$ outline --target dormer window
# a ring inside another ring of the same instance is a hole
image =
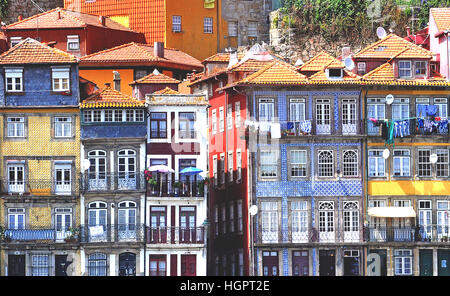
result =
[[[402,78],[410,78],[411,76],[411,61],[400,61],[398,62],[399,70],[399,77]]]
[[[328,78],[331,79],[342,79],[343,77],[343,70],[341,69],[327,69],[328,73]]]
[[[427,65],[426,61],[415,61],[415,76],[425,76],[427,72],[426,69],[427,69]]]
[[[366,72],[366,63],[364,62],[358,62],[357,65],[357,71],[359,75],[364,75]]]

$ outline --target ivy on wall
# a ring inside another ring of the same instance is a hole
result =
[[[3,20],[4,19],[8,16],[8,0],[0,0],[0,16]]]

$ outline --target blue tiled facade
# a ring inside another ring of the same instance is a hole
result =
[[[258,160],[253,158],[253,176],[255,188],[254,193],[254,198],[257,204],[260,197],[266,200],[272,198],[281,199],[281,222],[280,229],[282,234],[280,238],[282,243],[289,242],[288,234],[289,226],[289,217],[288,198],[295,197],[307,197],[311,208],[310,215],[312,227],[317,227],[318,222],[315,217],[316,199],[326,197],[337,201],[336,209],[341,212],[340,197],[353,197],[359,200],[363,195],[363,184],[361,171],[359,177],[351,179],[332,178],[328,180],[321,178],[317,178],[315,166],[317,162],[316,148],[330,148],[337,152],[333,170],[342,170],[340,154],[344,147],[356,147],[362,152],[362,142],[354,139],[342,138],[328,139],[324,136],[311,136],[321,140],[316,143],[309,138],[296,137],[294,142],[281,139],[274,144],[257,144],[257,149],[261,148],[279,151],[280,159],[278,176],[280,176],[277,181],[269,180],[261,180],[258,175]],[[359,97],[360,91],[319,92],[315,91],[306,92],[284,91],[255,91],[253,95],[253,107],[252,118],[259,119],[256,111],[258,97],[265,96],[276,98],[277,115],[282,129],[288,120],[288,96],[300,96],[307,99],[307,104],[305,112],[306,119],[313,120],[313,113],[314,97],[319,96],[332,97],[334,121],[331,125],[337,135],[341,121],[339,102],[340,97]],[[301,180],[289,180],[288,151],[290,147],[301,147],[309,151],[309,173],[307,177]],[[280,248],[279,253],[281,266],[280,275],[290,275],[289,248]],[[312,275],[317,273],[316,258],[319,251],[315,248],[310,248],[310,255],[312,262]],[[357,112],[362,119],[362,113],[361,103]],[[256,219],[255,227],[257,234],[260,227]],[[361,159],[361,152],[358,157]]]
[[[10,93],[6,94],[5,87],[5,66],[0,71],[0,104],[13,107],[16,106],[73,106],[78,106],[79,100],[79,81],[78,64],[67,65],[65,66],[70,67],[70,92],[65,93],[61,92],[56,92],[52,90],[52,69],[50,64],[26,64],[28,65],[9,66],[7,67],[18,68],[23,68],[23,90],[20,94]]]
[[[81,139],[111,138],[144,138],[146,135],[146,121],[138,123],[96,123],[97,124],[89,123],[90,124],[82,123],[81,126]]]

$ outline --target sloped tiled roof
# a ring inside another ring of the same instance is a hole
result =
[[[95,92],[81,103],[80,104],[80,108],[101,108],[124,107],[144,107],[144,100],[141,101],[134,98],[111,88],[108,86],[104,88]]]
[[[40,29],[53,28],[78,28],[85,27],[88,25],[99,27],[103,27],[116,30],[131,31],[130,29],[118,23],[113,21],[109,18],[105,16],[105,27],[99,21],[99,16],[90,14],[77,12],[61,8],[56,8],[51,10],[41,13],[11,24],[6,27],[7,30],[22,29],[33,29],[37,27]]]
[[[307,77],[303,74],[299,73],[295,67],[285,62],[279,61],[272,61],[263,68],[256,72],[248,76],[239,82],[243,84],[300,84],[306,82]]]
[[[181,93],[168,87],[167,87],[163,89],[158,91],[156,91],[152,94],[158,95],[159,94],[164,95],[162,94],[166,95],[170,95],[181,94]]]
[[[303,64],[299,69],[302,72],[315,72],[323,70],[327,66],[339,68],[343,68],[345,67],[342,62],[341,62],[331,55],[325,51],[321,51],[321,52]]]
[[[104,64],[106,63],[119,64],[124,63],[124,64],[147,65],[168,64],[172,67],[202,70],[203,66],[200,61],[185,53],[176,49],[164,48],[164,57],[159,57],[154,55],[153,46],[132,42],[84,56],[80,60],[80,65]]]
[[[181,82],[180,81],[161,73],[155,74],[156,73],[151,73],[137,80],[133,81],[130,85],[139,84],[178,84]]]
[[[429,51],[396,35],[391,33],[386,37],[375,42],[363,49],[354,55],[355,58],[377,58],[381,59],[404,58],[417,58],[428,59],[432,57],[432,52]]]
[[[229,62],[230,54],[231,53],[217,53],[212,56],[209,57],[202,61],[203,64],[208,62],[227,63]],[[240,60],[244,57],[245,53],[238,53],[238,59]]]
[[[450,30],[450,7],[446,7],[448,8],[432,8],[431,7],[430,12],[437,26],[439,32],[440,31]]]
[[[10,65],[15,64],[46,64],[65,63],[63,64],[72,63],[77,63],[78,61],[75,56],[58,49],[48,46],[35,40],[31,38],[27,38],[18,44],[13,47],[9,50],[0,55],[0,64],[6,64]]]
[[[202,106],[206,106],[209,104],[206,100],[205,96],[196,95],[188,94],[169,94],[171,93],[159,94],[155,93],[150,97],[148,97],[148,101],[149,105],[153,105],[176,106],[191,105]]]
[[[343,69],[343,75],[342,79],[329,79],[326,74],[325,70],[320,71],[310,77],[309,78],[309,82],[315,84],[359,84],[362,77],[358,75],[346,70],[347,69]]]

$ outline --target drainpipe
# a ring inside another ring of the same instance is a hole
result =
[[[144,209],[144,238],[143,236],[144,242],[144,272],[143,270],[144,274],[145,277],[146,269],[146,257],[147,259],[146,252],[146,247],[147,241],[146,243],[147,235],[147,224],[146,226],[147,218],[147,205],[148,187],[146,182],[145,175],[143,181],[145,185]],[[147,134],[148,130],[147,129],[148,125],[148,121],[146,125],[145,148],[145,168],[143,169],[146,169],[148,165],[147,162],[148,156],[147,158],[148,153],[148,149]],[[147,107],[146,105],[145,110],[147,117],[147,121],[149,120],[150,116],[150,114],[148,110],[148,105]]]
[[[217,52],[220,52],[220,29],[219,31],[220,23],[220,14],[219,12],[220,2],[221,1],[217,0],[216,18],[217,28]]]
[[[363,184],[365,189],[365,197],[363,200],[363,214],[364,218],[363,225],[363,227],[365,223],[367,218],[368,192],[368,167],[367,163],[368,157],[367,138],[367,134],[365,137],[365,141],[363,140],[365,142],[364,149],[364,154],[363,163],[365,167],[365,175],[363,180]],[[367,112],[364,107],[365,105],[365,101],[367,98],[368,89],[367,88],[365,96],[363,98],[364,101],[362,105],[363,107],[363,126],[364,132],[366,135],[367,131],[366,126],[367,122],[366,113]],[[367,265],[365,258],[364,259],[365,252],[363,252],[363,264],[364,262],[363,275],[367,274],[366,273]],[[364,239],[364,227],[363,229],[363,241]],[[360,96],[362,92],[362,88],[360,94]],[[367,251],[367,246],[366,249]]]

